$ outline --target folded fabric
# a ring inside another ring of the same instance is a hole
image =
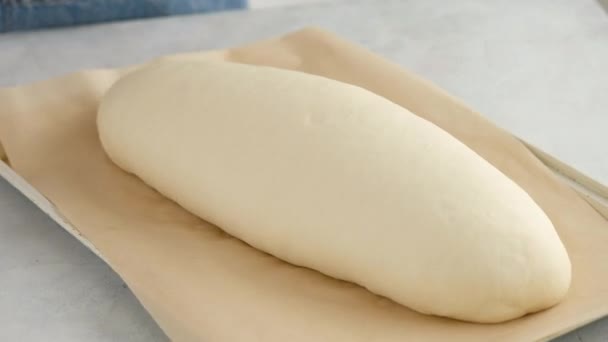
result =
[[[161,16],[244,8],[247,6],[247,0],[9,0],[0,2],[0,32],[57,27],[127,19]]]

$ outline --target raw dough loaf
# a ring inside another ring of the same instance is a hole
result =
[[[112,160],[188,210],[259,249],[296,265],[308,267],[336,278],[351,281],[419,312],[476,322],[501,322],[558,304],[569,288],[571,274],[569,257],[549,219],[525,191],[467,147],[440,128],[397,105],[364,89],[313,75],[265,67],[191,60],[187,61],[168,61],[136,71],[117,82],[103,99],[98,114],[98,126],[102,144]]]

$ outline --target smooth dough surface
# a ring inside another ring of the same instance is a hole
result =
[[[117,165],[138,177],[185,208],[253,246],[293,264],[312,268],[332,277],[354,282],[419,312],[476,322],[500,322],[553,306],[565,296],[570,284],[571,271],[568,255],[549,219],[524,190],[448,133],[403,108],[364,89],[313,75],[265,67],[191,60],[163,62],[132,73],[116,83],[102,100],[98,115],[98,129],[104,149]]]

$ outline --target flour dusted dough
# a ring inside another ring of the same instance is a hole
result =
[[[291,263],[315,269],[327,275],[354,282],[419,312],[476,322],[501,322],[552,306],[565,296],[570,283],[570,263],[566,252],[549,219],[524,190],[448,133],[393,103],[364,89],[316,76],[265,67],[191,60],[163,62],[133,73],[118,81],[104,98],[99,109],[98,126],[102,144],[112,160],[188,210],[259,249]]]

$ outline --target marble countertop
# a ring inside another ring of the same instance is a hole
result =
[[[278,35],[308,25],[315,25],[331,30],[376,52],[433,81],[488,117],[496,123],[602,183],[608,184],[608,95],[608,15],[595,0],[491,0],[463,0],[456,3],[437,0],[357,0],[292,7],[144,20],[46,31],[0,35],[0,87],[22,84],[85,68],[112,67],[141,62],[157,56],[179,52],[220,48]],[[4,181],[0,180],[0,323],[0,340],[39,341],[163,341],[167,339],[116,274]],[[591,342],[608,340],[608,318],[559,338],[561,342]]]

